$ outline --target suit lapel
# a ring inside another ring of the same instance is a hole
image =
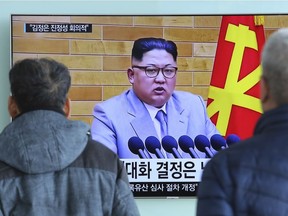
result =
[[[174,138],[176,139],[177,143],[180,136],[185,135],[187,132],[188,123],[188,119],[187,117],[183,115],[184,109],[177,104],[176,104],[174,100],[175,100],[173,96],[170,99],[167,104],[168,124],[168,134]],[[178,151],[183,158],[187,157],[187,153],[184,153],[178,146]],[[175,157],[171,155],[173,154],[167,154],[167,157],[169,158],[173,158]]]
[[[132,89],[127,93],[127,98],[128,102],[130,105],[127,111],[130,116],[132,116],[130,123],[137,136],[144,142],[145,140],[148,136],[153,136],[157,137],[157,133],[154,127],[153,121],[152,121],[148,111],[147,110],[143,103],[139,100],[135,94]]]
[[[172,96],[171,98],[167,104],[168,124],[168,134],[176,139],[185,134],[186,134],[188,125],[188,119],[187,117],[182,115],[184,110],[184,109],[174,102],[174,98]]]

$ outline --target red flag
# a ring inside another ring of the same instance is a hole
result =
[[[265,40],[263,24],[264,18],[260,16],[223,16],[219,36],[208,96],[207,107],[208,114],[222,135],[226,136],[230,134],[236,134],[242,139],[252,136],[255,125],[262,112],[260,100],[260,80],[261,72],[260,59],[261,53]]]

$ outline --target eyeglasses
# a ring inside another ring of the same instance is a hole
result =
[[[178,69],[177,67],[173,67],[169,66],[163,68],[159,68],[154,66],[139,66],[133,65],[132,68],[137,68],[141,70],[144,70],[146,75],[150,78],[154,78],[157,77],[160,71],[160,69],[162,73],[165,78],[169,78],[170,79],[174,77],[175,76]]]

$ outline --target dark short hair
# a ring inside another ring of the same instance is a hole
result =
[[[167,51],[169,53],[173,56],[174,61],[176,61],[178,55],[177,48],[176,44],[172,41],[163,39],[164,38],[157,38],[150,37],[146,38],[140,38],[136,40],[135,41],[132,50],[132,55],[131,57],[141,61],[143,57],[143,54],[154,49],[158,49]]]
[[[39,109],[63,109],[69,89],[71,84],[71,80],[70,73],[67,67],[63,64],[56,61],[52,59],[44,58],[39,59],[26,59],[18,61],[14,64],[9,73],[10,87],[11,92],[12,96],[21,112]]]

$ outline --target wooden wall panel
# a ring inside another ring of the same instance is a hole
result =
[[[69,98],[73,101],[101,101],[102,99],[102,88],[101,86],[97,87],[85,86],[72,86],[69,91]]]
[[[218,43],[194,43],[193,48],[193,53],[195,57],[214,57],[216,52],[217,44]]]
[[[222,16],[196,16],[194,17],[195,21],[195,28],[204,28],[202,27],[209,28],[214,28],[219,29],[221,22]]]
[[[132,27],[121,26],[123,27],[113,26],[104,26],[103,29],[103,39],[106,40],[116,40],[120,41],[127,40],[134,40],[141,37],[163,37],[163,30],[162,28],[136,27],[130,26]]]
[[[180,70],[189,71],[211,71],[213,66],[213,58],[202,58],[197,57],[193,58],[179,58],[178,61],[178,67]]]
[[[105,55],[130,55],[132,46],[132,42],[114,41],[87,40],[73,40],[69,43],[71,43],[71,54],[85,54],[90,55],[94,54]]]
[[[103,59],[103,70],[108,71],[125,71],[126,73],[127,69],[131,66],[131,60],[130,56],[104,56]]]
[[[88,23],[97,24],[101,26],[106,25],[132,25],[133,23],[133,17],[131,16],[72,16],[71,18],[71,22],[74,23]]]
[[[72,69],[93,70],[98,70],[98,71],[102,70],[102,58],[101,56],[97,56],[71,55],[39,55],[39,57],[49,57],[61,62],[67,66],[72,70]]]
[[[128,86],[107,86],[103,87],[103,100],[106,100],[114,96],[118,95],[122,93],[131,87],[129,86],[131,85],[126,85]]]
[[[60,39],[58,41],[57,39],[53,40],[46,39],[26,38],[17,38],[17,37],[13,39],[13,52],[26,53],[52,53],[65,54],[69,54],[69,41]]]
[[[200,29],[182,28],[167,28],[165,29],[164,30],[164,37],[170,40],[176,41],[180,41],[199,42],[217,42],[219,33],[219,30],[217,29],[206,29],[198,28]]]
[[[139,17],[135,17],[134,22],[135,25],[157,26],[163,27],[163,26],[167,27],[176,26],[181,26],[192,27],[193,25],[193,17],[191,16],[164,16],[166,17],[160,16],[137,16]]]
[[[110,72],[106,71],[102,72],[91,71],[87,72],[81,71],[74,71],[71,73],[72,83],[74,85],[94,85],[103,86],[124,85],[128,85],[129,83],[127,77],[126,72]]]

